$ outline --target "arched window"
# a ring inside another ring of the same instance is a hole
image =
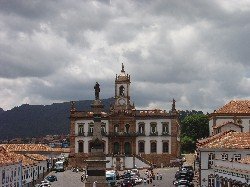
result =
[[[145,134],[145,124],[143,123],[139,123],[139,133],[141,134]]]
[[[126,155],[130,155],[131,153],[131,144],[129,142],[125,142],[124,147],[124,152]]]
[[[125,126],[125,132],[128,133],[129,133],[129,130],[130,126],[131,125],[127,124]]]
[[[78,123],[78,135],[80,136],[84,135],[84,130],[83,123]]]
[[[125,89],[123,85],[122,84],[119,88],[119,94],[120,96],[124,96],[126,94],[124,93]]]
[[[81,141],[79,142],[78,143],[78,152],[81,153],[83,152],[83,142]]]
[[[101,132],[106,132],[106,125],[107,124],[103,123],[101,125]]]
[[[139,141],[138,144],[138,149],[139,153],[144,153],[145,151],[145,145],[144,141]]]
[[[120,153],[120,144],[117,142],[115,142],[114,145],[114,154],[116,154]]]
[[[114,132],[116,132],[116,134],[119,130],[119,125],[117,123],[114,127]]]
[[[163,151],[162,152],[164,153],[168,153],[169,151],[169,142],[168,141],[164,141],[163,144]]]
[[[94,125],[91,121],[91,123],[89,123],[88,135],[91,135],[89,136],[93,135],[93,131]]]
[[[162,125],[162,134],[169,134],[169,123],[167,122],[163,122]]]
[[[150,125],[150,133],[153,134],[157,133],[157,123],[155,122],[151,122]]]
[[[154,140],[152,143],[151,141],[151,153],[156,153],[157,151],[157,144]]]
[[[90,153],[93,146],[93,142],[91,140],[89,143],[88,149],[89,153]]]

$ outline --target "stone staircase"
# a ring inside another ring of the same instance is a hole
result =
[[[148,167],[152,167],[153,166],[152,163],[151,163],[147,160],[141,156],[139,155],[134,156],[141,161],[148,165]]]

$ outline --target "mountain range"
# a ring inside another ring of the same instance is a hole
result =
[[[24,104],[20,106],[12,108],[13,109],[5,111],[0,107],[0,140],[11,139],[16,138],[35,137],[39,137],[44,136],[50,134],[58,134],[56,135],[65,134],[63,135],[69,134],[70,121],[69,119],[71,106],[70,102],[65,102],[61,103],[54,103],[50,105],[34,105]],[[92,100],[84,100],[80,101],[76,101],[75,106],[77,110],[82,111],[91,111],[91,106]],[[191,111],[185,110],[187,111],[179,111],[180,115],[180,122],[188,115],[197,114],[197,113],[202,114],[202,111],[197,111],[193,110]],[[103,99],[102,102],[104,105],[104,111],[109,111],[110,104],[114,102],[114,98],[109,98],[107,99]]]
[[[20,138],[29,137],[37,137],[44,136],[48,134],[69,134],[69,129],[70,123],[69,119],[71,103],[69,102],[65,102],[61,103],[54,103],[50,105],[34,105],[24,104],[20,106],[12,108],[13,109],[5,111],[0,108],[0,140],[9,139],[20,137]],[[91,111],[91,106],[92,100],[85,100],[81,101],[76,101],[75,106],[77,110],[82,111]],[[114,99],[110,98],[108,99],[103,99],[102,102],[104,105],[104,111],[107,111]]]

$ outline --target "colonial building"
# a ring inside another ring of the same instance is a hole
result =
[[[12,186],[21,187],[21,186],[25,187],[34,186],[37,179],[42,179],[47,174],[48,166],[47,157],[39,154],[19,154],[12,152],[7,149],[3,148],[7,146],[5,144],[4,143],[5,146],[0,146],[0,173],[1,171],[0,179],[1,183],[2,181],[2,186]]]
[[[22,185],[22,161],[17,159],[15,155],[11,154],[4,149],[4,148],[0,146],[0,186],[12,186],[21,187]]]
[[[175,100],[173,100],[172,109],[168,112],[164,110],[155,109],[151,110],[137,110],[131,100],[131,91],[130,86],[131,82],[130,75],[126,74],[123,65],[120,75],[116,75],[115,84],[114,103],[110,105],[110,110],[107,112],[102,112],[102,127],[104,150],[103,150],[107,156],[107,159],[112,157],[111,166],[117,166],[119,162],[126,168],[126,162],[131,156],[136,157],[133,160],[138,159],[147,163],[166,166],[169,164],[170,160],[180,156],[180,138],[179,140],[180,128],[178,118],[178,113],[175,107]],[[87,158],[92,146],[93,124],[93,112],[79,111],[74,107],[74,101],[72,104],[70,115],[70,150],[71,160],[74,160],[75,165],[79,166],[82,161]]]
[[[239,132],[250,132],[250,101],[248,100],[233,100],[228,103],[219,109],[214,111],[214,112],[209,115],[210,119],[209,124],[210,136],[214,135],[221,132],[225,132],[229,130],[231,130]]]
[[[227,132],[222,132],[208,138],[198,141],[197,148],[199,159],[200,166],[199,171],[199,182],[200,186],[217,187],[245,186],[250,186],[250,164],[249,160],[250,150],[250,132],[239,132],[229,131]]]

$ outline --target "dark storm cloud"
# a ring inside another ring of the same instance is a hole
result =
[[[115,74],[120,72],[122,61],[125,65],[126,73],[131,74],[131,99],[139,107],[169,109],[173,97],[177,100],[177,106],[181,109],[196,109],[213,110],[227,101],[234,98],[249,98],[249,87],[250,81],[248,73],[250,69],[249,64],[250,3],[242,0],[236,2],[220,0],[188,1],[171,0],[165,1],[161,0],[151,1],[147,0],[133,1],[116,1],[110,0],[90,1],[8,1],[0,1],[0,99],[3,108],[10,108],[18,104],[26,103],[39,104],[82,99],[92,99],[93,93],[93,86],[96,80],[101,83],[101,97],[106,98],[114,96],[114,84]]]

